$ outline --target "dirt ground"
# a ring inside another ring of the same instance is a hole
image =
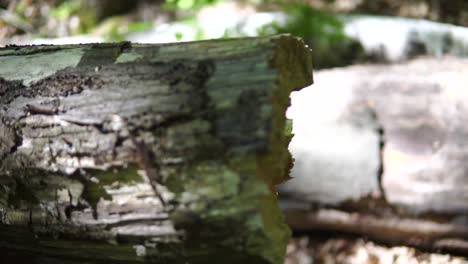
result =
[[[287,250],[287,257],[284,263],[287,264],[468,264],[468,259],[464,257],[451,255],[442,253],[435,253],[425,252],[411,247],[399,246],[391,247],[377,244],[360,238],[340,237],[335,236],[331,237],[325,237],[321,235],[316,235],[304,236],[297,236],[290,241]]]

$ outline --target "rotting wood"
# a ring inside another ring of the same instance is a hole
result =
[[[161,263],[208,263],[222,259],[224,263],[281,263],[290,233],[278,208],[271,187],[286,179],[289,167],[288,136],[284,134],[286,108],[289,104],[289,93],[312,83],[311,53],[298,38],[282,35],[278,36],[156,45],[134,44],[129,43],[52,46],[11,47],[0,50],[0,214],[0,248],[46,258],[54,257],[64,261],[132,263],[145,261]],[[150,175],[149,170],[154,170],[160,182]],[[136,141],[146,149],[143,154]],[[163,197],[159,201],[154,190]]]

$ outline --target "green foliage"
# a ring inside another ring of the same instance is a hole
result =
[[[278,31],[282,33],[286,33],[286,31],[295,35],[300,36],[309,41],[313,41],[321,45],[332,45],[340,42],[346,39],[346,38],[343,32],[343,24],[334,16],[310,7],[305,4],[291,4],[287,5],[283,4],[282,6],[285,13],[288,15],[289,19],[284,27],[277,27]]]
[[[132,22],[127,25],[127,31],[128,33],[137,32],[142,32],[152,27],[153,25],[153,23],[151,22],[145,21],[147,22]]]
[[[293,35],[301,37],[313,49],[314,68],[325,68],[343,66],[351,63],[362,56],[363,50],[359,43],[352,40],[345,36],[343,23],[335,16],[326,12],[312,8],[306,4],[287,4],[283,2],[279,4],[284,13],[288,16],[286,23],[282,24],[275,22],[265,26],[259,31],[259,35],[289,33]]]
[[[177,41],[181,41],[183,37],[183,33],[179,32],[176,32],[175,35],[175,37]]]
[[[348,65],[360,59],[364,55],[363,50],[359,43],[346,37],[343,22],[337,16],[312,8],[308,4],[292,3],[285,1],[276,2],[276,6],[288,17],[285,23],[274,22],[261,28],[258,32],[259,35],[265,35],[287,33],[301,37],[313,50],[315,68],[325,68]],[[183,20],[197,30],[196,40],[203,39],[205,34],[201,28],[195,23],[192,15],[198,10],[203,7],[224,1],[225,0],[166,0],[166,6],[171,8],[174,11],[184,11],[182,12],[177,12],[177,16],[184,16]],[[242,22],[233,27],[225,29],[223,36],[220,38],[229,38],[246,36],[244,29],[244,25]],[[274,1],[256,0],[244,0],[242,1],[259,6],[266,3],[271,3]],[[183,37],[180,33],[176,33],[176,39],[180,41]]]
[[[28,6],[26,3],[27,2],[20,1],[22,2],[19,2],[17,6],[15,8],[14,13],[18,14],[19,15],[24,14],[24,13],[26,10]]]
[[[65,1],[58,5],[59,6],[54,7],[51,9],[49,14],[54,17],[60,19],[65,19],[69,17],[74,14],[78,13],[81,7],[79,1]]]
[[[198,28],[197,27],[196,33],[194,39],[197,40],[201,40],[205,39],[205,35],[202,29]]]
[[[154,22],[130,22],[124,17],[119,16],[115,16],[106,19],[93,31],[97,34],[104,37],[106,41],[111,42],[119,42],[125,40],[124,36],[127,34],[137,32],[142,32],[152,27]]]
[[[78,31],[72,33],[78,34],[87,33],[95,27],[97,22],[96,13],[95,11],[91,9],[86,7],[84,0],[75,0],[71,1],[63,1],[58,5],[50,9],[49,15],[59,20],[67,20],[72,16],[76,16],[80,19],[79,24]]]
[[[245,24],[241,23],[231,28],[227,28],[224,32],[222,37],[221,38],[225,39],[229,38],[238,37],[244,37],[248,36],[242,30],[244,25]]]
[[[178,9],[181,10],[190,10],[199,9],[222,1],[224,0],[166,0],[165,3],[166,8],[174,10]]]

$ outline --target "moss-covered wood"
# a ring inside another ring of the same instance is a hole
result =
[[[311,54],[301,41],[292,36],[280,36],[157,45],[132,44],[128,43],[59,46],[8,47],[0,50],[0,233],[0,248],[43,258],[57,258],[62,263],[75,261],[126,263],[152,261],[156,263],[221,263],[278,263],[282,263],[289,232],[277,207],[273,185],[280,183],[287,177],[290,156],[287,149],[289,139],[285,134],[285,111],[289,103],[289,93],[312,83]]]

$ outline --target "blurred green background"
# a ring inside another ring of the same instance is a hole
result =
[[[301,36],[314,51],[314,68],[327,68],[374,60],[372,56],[366,55],[360,43],[346,36],[343,31],[343,15],[352,14],[367,14],[408,17],[444,22],[464,26],[468,25],[468,1],[460,0],[326,0],[290,1],[246,0],[240,1],[212,0],[61,0],[0,0],[0,45],[30,43],[24,39],[69,37],[86,34],[100,41],[122,41],[133,35],[140,34],[148,34],[149,42],[182,41],[285,33]],[[228,23],[219,35],[211,33],[209,28],[231,18],[240,16],[238,22]],[[158,41],[153,41],[163,29],[176,24],[171,31],[164,31],[165,37]],[[213,12],[217,14],[212,21],[201,25],[204,17],[209,17]],[[248,21],[243,19],[246,13],[253,18]],[[264,22],[265,14],[271,14]],[[171,34],[172,38],[167,38],[167,34]]]

